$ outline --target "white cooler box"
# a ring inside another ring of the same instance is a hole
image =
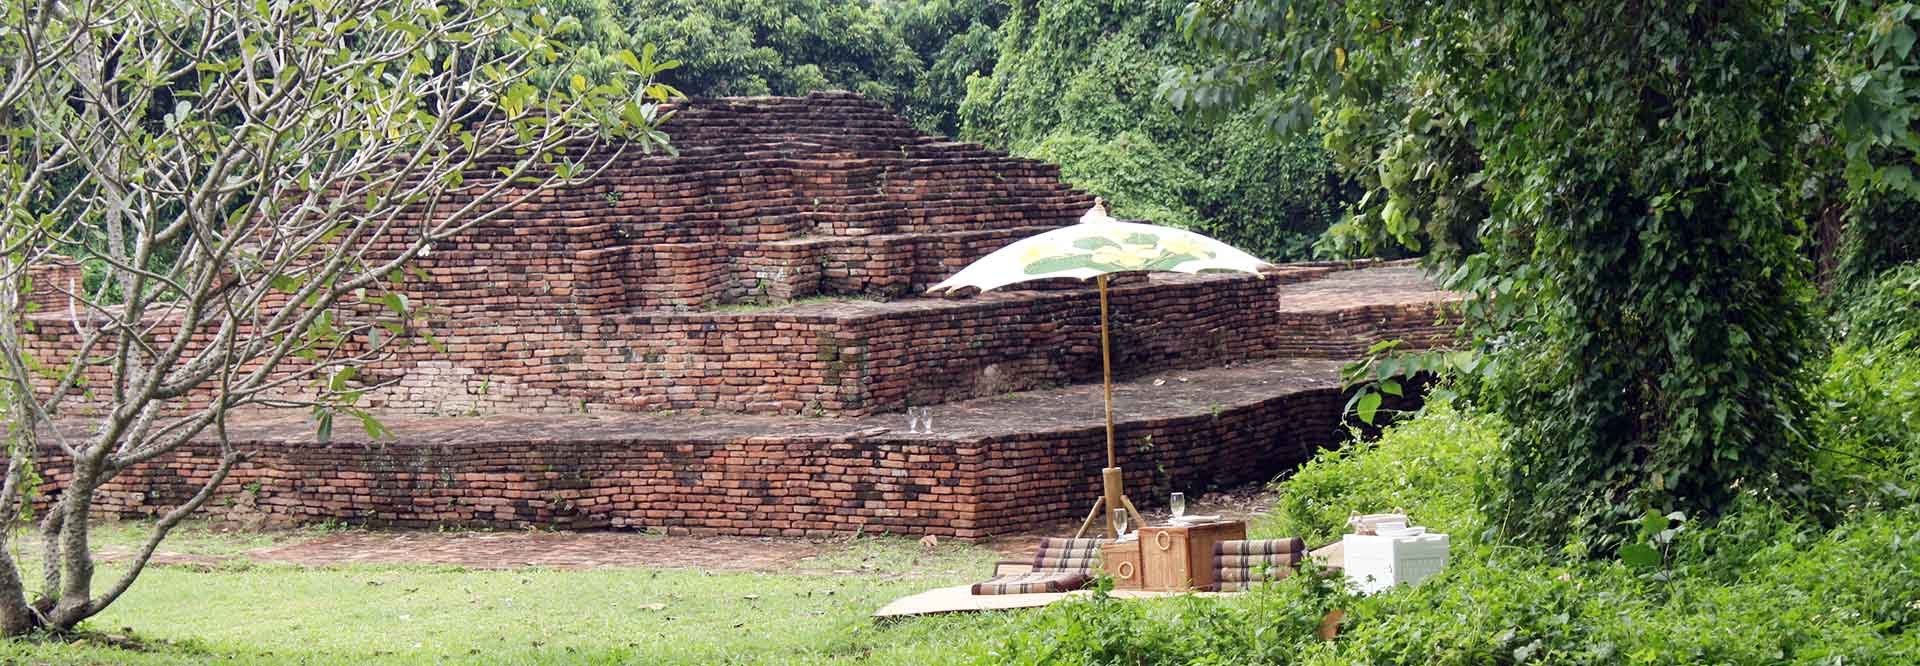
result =
[[[1414,584],[1440,571],[1448,562],[1449,538],[1444,534],[1423,534],[1407,536],[1384,536],[1350,534],[1343,536],[1344,571],[1352,585],[1362,594],[1372,594],[1397,584]]]

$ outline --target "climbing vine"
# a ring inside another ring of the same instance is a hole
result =
[[[1805,486],[1807,380],[1802,361],[1813,352],[1813,323],[1799,185],[1807,176],[1806,137],[1819,93],[1815,41],[1829,18],[1791,2],[1624,3],[1359,0],[1343,3],[1294,3],[1283,0],[1210,0],[1189,5],[1181,27],[1209,62],[1168,72],[1160,94],[1184,109],[1218,115],[1234,108],[1266,108],[1266,125],[1281,131],[1319,131],[1341,166],[1367,190],[1326,244],[1349,249],[1391,244],[1423,249],[1448,285],[1473,295],[1464,310],[1482,359],[1472,365],[1474,395],[1511,423],[1500,488],[1488,498],[1496,530],[1511,538],[1552,543],[1574,537],[1607,554],[1633,536],[1633,521],[1653,510],[1711,517],[1743,493],[1791,499]]]

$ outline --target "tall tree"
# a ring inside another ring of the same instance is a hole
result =
[[[824,89],[848,89],[899,107],[920,68],[920,61],[878,10],[863,0],[754,0],[727,2],[708,0],[562,0],[555,8],[582,21],[586,44],[602,55],[655,43],[665,55],[683,63],[661,81],[693,95],[712,96],[797,95]]]
[[[0,51],[7,77],[0,95],[0,205],[0,407],[6,410],[7,467],[0,493],[0,524],[14,525],[32,505],[35,470],[58,471],[65,485],[40,518],[43,573],[33,597],[0,531],[0,634],[69,629],[106,608],[131,586],[168,532],[204,503],[243,455],[225,436],[228,414],[247,407],[312,409],[324,431],[336,414],[358,416],[371,432],[380,426],[355,405],[379,383],[355,378],[355,368],[403,346],[422,309],[389,287],[427,249],[545,190],[588,180],[625,151],[665,147],[659,125],[668,90],[650,82],[665,67],[646,55],[616,54],[627,74],[596,86],[563,72],[544,88],[527,82],[536,63],[568,62],[570,50],[555,38],[574,26],[527,1],[471,0],[453,3],[201,1],[45,0],[6,4]],[[129,468],[198,440],[217,445],[219,470],[189,499],[160,518],[124,572],[97,589],[90,530],[98,489]],[[57,284],[65,307],[36,314],[22,298],[34,268],[58,250],[90,246],[107,279],[91,290]],[[67,353],[36,355],[35,339],[73,340]],[[99,409],[62,409],[84,392]]]
[[[1484,398],[1513,424],[1503,492],[1494,501],[1494,523],[1511,536],[1551,542],[1579,536],[1602,553],[1619,545],[1623,522],[1652,510],[1712,515],[1741,493],[1792,494],[1804,481],[1806,392],[1802,362],[1813,350],[1806,262],[1797,250],[1805,232],[1796,191],[1806,172],[1801,140],[1812,119],[1816,57],[1807,45],[1822,17],[1792,1],[1506,3],[1475,0],[1296,3],[1285,0],[1208,0],[1190,5],[1183,26],[1212,62],[1169,74],[1165,95],[1186,109],[1217,109],[1270,102],[1269,122],[1280,129],[1314,127],[1370,191],[1338,233],[1364,243],[1382,239],[1426,248],[1451,285],[1474,294],[1466,310],[1483,347]]]
[[[1144,63],[1199,63],[1202,58],[1180,43],[1175,24],[1184,1],[1116,2],[1105,0],[1063,0],[1043,3],[1016,2],[1000,29],[998,61],[981,76],[972,78],[959,112],[965,137],[1059,164],[1068,181],[1109,198],[1119,215],[1202,231],[1271,259],[1303,259],[1323,230],[1336,220],[1349,190],[1313,137],[1277,137],[1267,132],[1256,109],[1227,114],[1217,125],[1189,122],[1155,99],[1160,73]]]

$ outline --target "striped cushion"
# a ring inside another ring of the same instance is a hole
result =
[[[972,585],[971,592],[975,595],[1048,593],[1061,593],[1078,589],[1086,584],[1091,577],[1086,573],[1036,571],[1018,575],[998,577]]]
[[[1293,552],[1306,552],[1305,541],[1296,537],[1292,538],[1257,540],[1231,540],[1216,542],[1214,551],[1215,555],[1268,555]]]
[[[1056,593],[1070,591],[1084,587],[1091,578],[1091,572],[1098,565],[1100,548],[1107,540],[1099,539],[1045,538],[1041,543],[1034,558],[1031,572],[996,577],[972,586],[972,593],[977,595],[996,594]]]
[[[1279,567],[1296,565],[1306,557],[1303,553],[1282,553],[1273,555],[1216,555],[1214,559],[1214,565],[1219,571],[1247,570],[1265,566]]]
[[[1218,591],[1240,591],[1261,583],[1286,577],[1291,574],[1306,555],[1304,541],[1297,538],[1267,540],[1233,540],[1216,542],[1214,552],[1214,571]]]
[[[1098,565],[1101,545],[1107,542],[1102,539],[1085,539],[1047,538],[1042,541],[1035,557],[1033,567],[1035,571],[1088,573]]]

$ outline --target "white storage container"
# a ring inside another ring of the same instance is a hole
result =
[[[1349,534],[1343,537],[1344,567],[1345,573],[1352,585],[1362,594],[1372,594],[1397,584],[1414,584],[1440,571],[1447,564],[1450,541],[1445,534],[1421,534],[1405,536],[1385,536]]]

